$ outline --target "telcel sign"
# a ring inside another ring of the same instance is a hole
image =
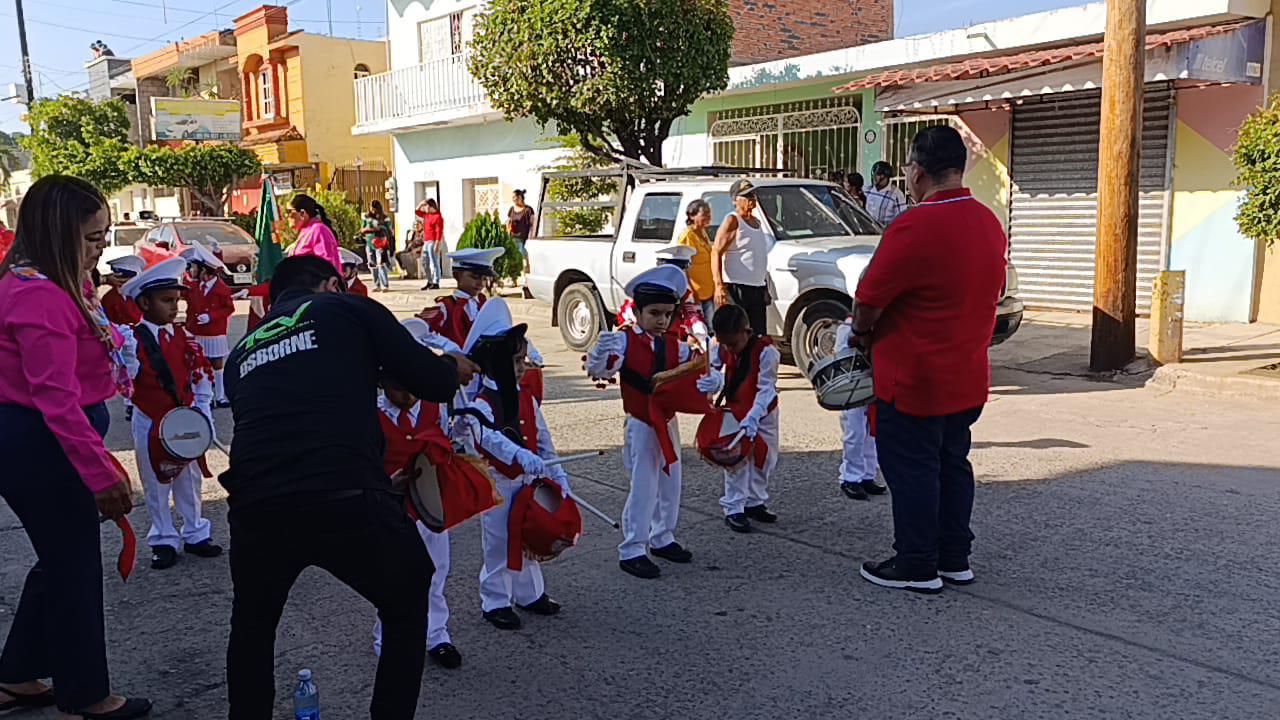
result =
[[[210,141],[238,141],[241,137],[240,102],[235,100],[216,100],[151,97],[153,139],[159,141],[203,140]]]

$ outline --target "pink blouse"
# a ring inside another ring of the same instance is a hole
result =
[[[341,275],[342,271],[342,264],[337,240],[330,228],[317,218],[311,218],[303,226],[299,232],[293,255],[297,256],[306,255],[315,255],[331,262]]]
[[[119,479],[102,439],[92,427],[82,409],[113,397],[118,392],[112,376],[106,347],[92,330],[71,298],[52,282],[40,276],[20,277],[12,271],[0,278],[0,404],[15,404],[39,410],[84,484],[92,491],[97,492],[117,483]]]

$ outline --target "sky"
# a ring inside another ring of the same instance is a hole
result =
[[[233,25],[234,18],[262,4],[261,0],[27,0],[23,2],[37,97],[87,88],[87,76],[82,65],[93,57],[88,46],[96,40],[103,40],[119,57],[138,57],[170,43]],[[896,36],[906,36],[968,26],[975,23],[1086,3],[1090,0],[895,0]],[[289,7],[291,28],[320,33],[328,33],[328,7],[332,8],[335,35],[368,39],[384,38],[385,0],[273,0]],[[0,92],[10,83],[21,83],[21,59],[13,1],[0,1]],[[25,108],[10,102],[0,102],[0,131],[27,131],[21,117]]]

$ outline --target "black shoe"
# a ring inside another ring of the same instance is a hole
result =
[[[748,533],[752,531],[751,525],[745,513],[735,513],[725,516],[725,522],[728,527],[735,532],[742,533]]]
[[[944,582],[959,586],[969,585],[974,582],[975,576],[967,562],[953,565],[947,565],[939,564],[938,575]]]
[[[199,543],[193,544],[184,544],[183,551],[188,554],[204,558],[212,558],[220,556],[223,552],[223,548],[219,545],[215,544],[210,540],[206,540]]]
[[[537,600],[527,605],[516,605],[522,610],[544,616],[550,616],[558,614],[561,608],[560,604],[544,593]]]
[[[229,400],[220,400],[215,403],[214,407],[218,409],[224,409],[231,408],[232,404]]]
[[[752,520],[768,524],[776,523],[778,519],[777,515],[769,511],[764,504],[745,508],[745,515]]]
[[[521,628],[522,622],[519,617],[510,606],[509,606],[483,612],[483,618],[499,629],[506,630],[515,630]]]
[[[885,485],[878,482],[873,478],[862,480],[859,484],[867,495],[883,495],[889,490]]]
[[[462,657],[456,647],[450,643],[442,643],[433,647],[428,650],[428,655],[432,662],[445,668],[450,669],[455,669],[461,666],[462,662]]]
[[[619,565],[622,570],[636,577],[644,579],[656,579],[660,574],[662,570],[646,556],[642,555],[637,557],[619,561]]]
[[[173,567],[177,562],[179,558],[176,549],[168,546],[154,546],[152,549],[151,568],[154,570],[163,570]]]
[[[669,544],[658,548],[651,548],[650,552],[654,555],[670,562],[683,564],[691,562],[693,557],[692,553],[675,541]]]
[[[925,594],[936,594],[941,592],[943,588],[943,583],[936,573],[928,574],[908,574],[898,569],[895,557],[879,563],[871,561],[864,562],[861,568],[860,573],[863,578],[876,585],[887,588],[902,589]]]
[[[855,500],[868,500],[869,498],[861,482],[857,482],[843,481],[840,486],[843,493],[849,498]]]
[[[421,291],[428,291],[434,289],[435,289],[432,284],[428,283],[421,288]]]
[[[143,698],[128,698],[120,708],[106,713],[93,713],[82,711],[75,713],[85,720],[134,720],[147,716],[153,707],[150,700]]]

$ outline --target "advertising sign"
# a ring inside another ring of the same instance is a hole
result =
[[[238,141],[241,137],[240,102],[235,100],[209,100],[197,98],[171,98],[151,97],[153,139],[159,141],[203,140]]]

